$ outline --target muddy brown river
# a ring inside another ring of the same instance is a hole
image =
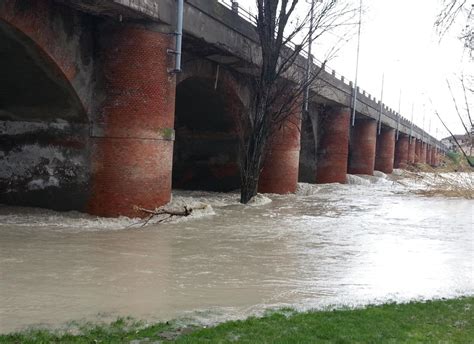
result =
[[[0,332],[7,332],[33,325],[60,327],[72,320],[86,321],[109,320],[125,315],[152,321],[175,319],[208,323],[258,314],[269,308],[289,306],[299,309],[321,308],[329,306],[354,306],[391,301],[404,301],[474,294],[474,260],[473,201],[458,198],[426,197],[414,195],[398,184],[384,178],[358,179],[351,185],[330,185],[314,186],[301,184],[297,195],[265,195],[249,206],[239,205],[237,193],[226,194],[176,191],[174,195],[176,204],[208,205],[191,216],[164,224],[152,224],[142,228],[132,219],[102,219],[74,212],[64,213],[32,208],[0,207]]]

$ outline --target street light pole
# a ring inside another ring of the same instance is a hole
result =
[[[380,103],[379,113],[378,124],[378,135],[380,135],[381,131],[381,127],[382,123],[381,123],[383,108],[383,101],[384,89],[385,73],[383,73],[382,76],[381,94]]]
[[[396,137],[397,142],[399,138],[400,116],[401,118],[401,104],[402,94],[402,90],[400,87],[399,99],[399,103],[397,119],[397,124]]]
[[[362,0],[360,0],[359,11],[359,17],[358,38],[357,48],[356,65],[356,70],[354,84],[353,100],[352,105],[352,126],[356,125],[355,124],[356,111],[357,99],[357,95],[358,73],[359,65],[360,45],[361,35],[362,13]]]
[[[315,0],[311,0],[310,20],[310,24],[308,42],[308,54],[306,70],[306,80],[304,110],[307,114],[309,110],[310,85],[312,66],[313,62],[312,53],[313,31],[314,21],[314,14]]]

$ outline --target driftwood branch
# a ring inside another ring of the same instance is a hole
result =
[[[185,217],[190,216],[195,209],[205,209],[206,205],[201,206],[192,208],[185,205],[181,209],[177,210],[173,209],[169,209],[165,207],[158,208],[154,210],[143,208],[138,206],[134,206],[134,210],[149,215],[144,221],[141,226],[142,227],[146,226],[151,220],[157,216],[161,216],[164,215],[164,217],[158,220],[158,224],[166,221],[173,217],[178,216]]]
[[[172,210],[164,208],[164,207],[153,210],[148,209],[136,206],[134,209],[141,212],[155,216],[160,215],[181,216],[188,216],[192,214],[193,209],[186,206],[183,206],[183,210]]]

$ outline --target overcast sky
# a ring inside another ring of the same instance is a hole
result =
[[[446,83],[446,79],[450,80],[460,102],[459,107],[463,107],[458,79],[462,72],[473,75],[473,62],[468,61],[467,52],[463,53],[463,45],[456,37],[461,26],[467,24],[464,20],[441,40],[434,29],[435,19],[441,8],[440,0],[363,0],[363,10],[359,72],[359,86],[379,99],[381,94],[382,74],[385,74],[384,103],[395,110],[398,110],[401,89],[401,114],[411,120],[412,106],[414,106],[414,122],[423,128],[423,117],[425,117],[424,128],[439,138],[448,135],[435,115],[430,100],[454,133],[464,133],[463,127],[456,114]],[[344,45],[335,57],[331,59],[328,65],[352,81],[355,75],[357,38],[355,34],[352,39]],[[327,34],[313,45],[314,56],[323,60],[335,36]],[[254,6],[255,0],[239,0],[239,4],[247,8]]]

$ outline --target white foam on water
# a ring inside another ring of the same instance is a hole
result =
[[[44,228],[61,231],[89,231],[112,230],[119,230],[127,227],[141,220],[137,218],[120,217],[116,218],[106,218],[94,216],[82,213],[76,211],[62,212],[39,208],[23,207],[13,207],[0,205],[0,227],[6,227],[13,226],[26,227],[37,230]]]
[[[272,200],[268,197],[264,195],[259,193],[250,200],[247,204],[247,206],[251,206],[256,207],[268,204],[272,202]]]
[[[384,173],[380,171],[375,170],[373,174],[373,176],[379,178],[383,179],[387,179],[387,174]]]
[[[371,181],[366,177],[361,175],[354,175],[348,174],[346,177],[346,183],[350,185],[362,185],[367,186],[371,185]]]
[[[393,175],[398,176],[403,175],[403,174],[405,171],[406,170],[398,169],[393,169],[392,174]]]
[[[317,194],[321,189],[321,185],[306,183],[298,183],[296,193],[296,195],[301,196],[309,196]]]

